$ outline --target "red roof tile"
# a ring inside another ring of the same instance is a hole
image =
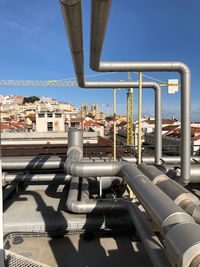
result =
[[[192,141],[195,141],[200,140],[200,135],[196,135],[198,136],[192,137]]]
[[[84,128],[85,127],[90,126],[101,126],[101,125],[94,121],[90,120],[86,121],[83,123]]]

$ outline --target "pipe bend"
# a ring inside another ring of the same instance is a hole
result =
[[[154,91],[161,91],[161,88],[159,84],[155,82],[153,84],[152,82],[152,87]]]
[[[81,0],[60,0],[60,2],[64,5],[68,6],[69,7],[79,4],[81,4]]]
[[[175,70],[179,71],[181,74],[186,74],[186,73],[190,74],[191,72],[189,67],[186,63],[182,62],[176,62],[172,63],[172,64]]]

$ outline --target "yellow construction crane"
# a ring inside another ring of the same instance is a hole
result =
[[[27,80],[0,80],[0,86],[6,87],[13,86],[20,86],[18,87],[25,86],[45,86],[60,86],[58,87],[67,86],[78,86],[77,82],[76,81],[62,80]]]
[[[129,88],[128,90],[127,88],[127,145],[129,146],[133,146],[133,88]],[[128,81],[132,80],[131,79],[130,72],[128,72]]]

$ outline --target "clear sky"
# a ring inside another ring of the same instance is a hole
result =
[[[190,66],[192,73],[192,118],[200,121],[200,92],[199,88],[200,72],[200,0],[194,0],[114,0],[111,8],[111,12],[102,56],[102,60],[121,61],[183,61]],[[19,0],[15,1],[5,0],[0,0],[0,79],[16,79],[23,80],[27,79],[36,80],[66,79],[75,77],[59,3],[59,0],[42,0],[38,1],[28,0]],[[17,87],[7,88],[0,87],[0,94],[7,95],[12,94],[29,96],[31,95],[48,96],[72,103],[79,107],[81,103],[98,103],[105,111],[104,104],[109,104],[110,111],[112,106],[112,91],[104,90],[91,90],[67,87],[63,88],[54,87],[21,88]],[[91,0],[83,0],[84,45],[85,57],[85,75],[94,75],[95,73],[89,69],[90,10]],[[179,116],[180,98],[180,93],[171,96],[167,95],[167,89],[163,88],[163,110],[164,116]],[[153,114],[154,106],[153,91],[144,91],[143,106],[143,113],[147,115]],[[126,94],[123,89],[117,93],[118,113],[126,113]],[[127,73],[116,73],[92,78],[100,80],[127,80]],[[177,73],[145,73],[165,82],[169,78],[178,78]],[[135,92],[135,109],[137,109],[137,92]],[[138,79],[137,74],[132,74],[132,79]]]

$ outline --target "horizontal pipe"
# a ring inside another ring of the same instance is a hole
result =
[[[84,198],[82,201],[78,201],[79,185],[79,178],[77,177],[72,177],[70,184],[70,186],[67,200],[66,205],[68,210],[74,213],[83,213],[100,212],[118,210],[126,210],[126,205],[124,204],[128,202],[128,200],[120,199],[111,199],[99,200],[101,199],[95,200],[91,200],[89,199],[89,189],[87,188],[88,184],[83,178],[83,184],[82,182],[81,189],[82,194],[81,192],[82,197],[84,194]],[[88,192],[88,194],[85,194],[83,190],[87,190],[85,191]]]
[[[2,167],[3,171],[18,170],[29,170],[33,169],[37,170],[42,169],[62,169],[67,158],[67,156],[61,156],[63,157],[55,156],[30,156],[26,157],[3,157],[2,160]],[[161,160],[168,169],[167,165],[170,164],[168,168],[173,168],[173,165],[180,164],[180,157],[178,156],[162,156]],[[200,157],[198,156],[192,156],[190,160],[191,160],[192,165],[191,166],[191,178],[194,176],[198,178],[198,165],[200,162]],[[84,163],[85,162],[106,162],[104,161],[111,162],[110,158],[106,157],[102,158],[96,157],[92,157],[90,158],[83,158]],[[121,156],[118,160],[126,161],[135,164],[137,163],[137,159],[138,158],[129,156],[129,157],[125,156]],[[144,162],[150,164],[154,164],[155,160],[156,159],[152,156],[145,156],[147,157],[142,157],[142,162]]]
[[[118,175],[123,177],[134,193],[142,204],[152,217],[152,218],[160,230],[163,234],[169,228],[176,223],[180,223],[184,221],[193,221],[192,218],[181,209],[164,193],[149,180],[143,173],[138,170],[136,166],[130,164],[125,162],[117,162],[115,161],[108,164],[106,163],[84,163],[78,160],[80,159],[77,154],[78,149],[77,148],[73,150],[69,146],[70,152],[64,166],[66,173],[75,176],[87,177],[92,176],[102,176],[105,174],[105,170],[109,172],[109,175]],[[69,131],[69,136],[70,134],[73,140],[74,131]],[[81,142],[76,139],[77,145]],[[80,134],[80,130],[76,130],[76,131]],[[71,159],[76,160],[71,162]],[[81,135],[78,136],[81,138]],[[75,146],[76,144],[72,145]]]
[[[107,24],[109,16],[110,7],[111,1],[110,1],[105,4],[104,1],[99,0],[98,4],[92,4],[91,28],[90,59],[90,66],[93,70],[97,71],[110,72],[116,71],[117,72],[126,72],[130,71],[143,72],[179,72],[181,79],[181,174],[181,183],[188,184],[190,180],[190,157],[191,153],[190,142],[191,133],[190,124],[191,119],[190,116],[190,102],[191,78],[190,71],[189,67],[185,64],[181,62],[102,62],[100,61]]]
[[[16,190],[16,185],[8,185],[4,187],[3,190],[3,202],[5,202]]]
[[[190,183],[195,183],[193,184],[198,183],[196,184],[200,183],[200,167],[199,163],[197,164],[193,164],[191,165],[191,169],[190,173],[191,173]],[[181,171],[180,170],[180,165],[166,165],[166,169],[169,176],[175,179],[179,179]]]
[[[4,184],[13,184],[21,182],[53,182],[57,183],[68,182],[71,180],[71,176],[66,174],[67,173],[52,173],[46,174],[48,173],[42,174],[35,174],[25,173],[27,174],[19,173],[3,173],[2,178],[3,185]],[[123,179],[122,177],[112,176],[104,176],[106,177],[101,177],[102,189],[107,189],[115,185],[119,185],[123,183]],[[90,178],[90,183],[92,184],[96,184],[96,186],[99,182],[95,179],[91,180]]]
[[[150,227],[139,209],[136,204],[132,203],[134,204],[129,205],[128,210],[129,210],[129,214],[138,234],[139,235],[146,250],[149,256],[154,267],[161,266],[165,267],[170,266],[171,266],[168,261],[165,254],[164,255],[163,247],[158,238],[155,234],[150,228]]]
[[[120,172],[122,176],[123,176],[133,192],[149,214],[158,227],[160,231],[163,235],[175,224],[180,223],[186,221],[190,222],[194,222],[193,219],[180,208],[163,192],[157,187],[139,170],[134,166],[129,164],[122,167]]]
[[[167,195],[188,214],[194,219],[196,223],[200,224],[200,202],[199,198],[183,187],[175,181],[170,179],[169,177],[164,174],[154,166],[150,166],[144,163],[143,163],[138,166],[138,167],[144,174],[148,176],[151,181],[155,184]]]
[[[94,211],[98,212],[98,211],[102,212],[112,210],[126,210],[128,211],[133,222],[143,242],[145,247],[148,254],[155,266],[168,266],[169,264],[163,252],[163,247],[156,236],[150,229],[145,221],[145,220],[139,211],[136,205],[134,206],[131,202],[124,199],[114,199],[92,200],[89,199],[89,187],[88,180],[84,178],[82,179],[81,188],[81,201],[78,201],[79,183],[79,177],[72,177],[67,202],[67,207],[71,212],[76,213],[90,213]]]

